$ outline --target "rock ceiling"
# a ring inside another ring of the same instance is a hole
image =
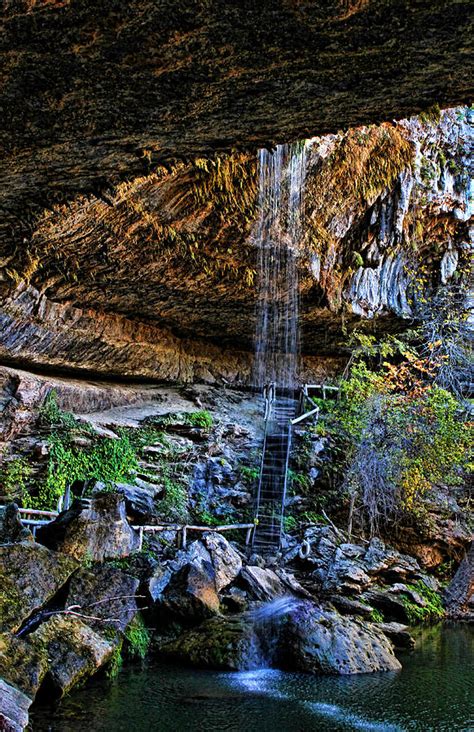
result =
[[[227,0],[97,0],[5,0],[0,39],[0,143],[3,158],[0,173],[0,223],[3,240],[27,234],[29,217],[46,206],[67,200],[79,192],[100,192],[121,180],[146,173],[154,164],[181,158],[188,159],[235,147],[250,148],[307,137],[353,126],[408,116],[436,103],[443,106],[467,103],[472,97],[474,72],[470,40],[473,36],[472,7],[470,0],[401,2],[397,0],[240,0],[234,3]]]

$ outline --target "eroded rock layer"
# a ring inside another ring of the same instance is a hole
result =
[[[153,173],[120,186],[105,200],[96,196],[82,197],[42,214],[31,236],[6,260],[0,272],[0,356],[4,361],[111,375],[190,381],[248,383],[251,374],[258,272],[254,236],[257,208],[258,169],[255,155],[233,152],[157,169]],[[304,220],[299,262],[300,307],[303,359],[301,378],[313,378],[322,371],[314,356],[344,358],[349,332],[355,327],[375,332],[400,330],[416,319],[420,294],[434,286],[466,276],[469,261],[473,130],[470,110],[459,108],[434,117],[366,127],[316,138],[306,143],[307,167]]]

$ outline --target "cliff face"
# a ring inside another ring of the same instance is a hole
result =
[[[234,153],[182,163],[121,185],[106,198],[82,197],[42,214],[32,235],[3,264],[0,292],[2,298],[0,352],[4,360],[127,376],[133,375],[174,380],[249,381],[255,328],[256,256],[253,234],[257,211],[258,170],[255,155]],[[416,316],[416,298],[420,291],[464,274],[468,264],[473,132],[468,110],[460,108],[442,113],[439,118],[421,122],[418,118],[314,138],[307,145],[307,172],[303,240],[300,247],[300,283],[303,365],[307,377],[320,373],[320,368],[339,368],[344,359],[347,331],[357,326],[375,331],[400,330]]]

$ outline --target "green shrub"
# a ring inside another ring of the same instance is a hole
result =
[[[384,616],[382,612],[376,609],[373,609],[370,614],[370,620],[373,622],[379,623],[383,623],[384,621]]]
[[[123,665],[122,646],[121,642],[114,650],[112,655],[108,663],[106,673],[107,677],[111,680],[115,679],[118,675]]]
[[[39,414],[40,424],[50,427],[57,428],[72,429],[74,428],[79,424],[72,413],[61,410],[58,406],[57,401],[57,392],[53,388],[47,395],[40,409]]]
[[[188,506],[187,508],[188,499],[187,488],[182,481],[172,477],[170,469],[166,464],[161,463],[161,478],[164,489],[164,497],[159,503],[160,512],[167,520],[174,521],[186,521],[188,517]]]
[[[213,418],[209,411],[204,410],[194,412],[185,414],[185,423],[194,426],[209,430],[213,427]]]
[[[141,615],[137,614],[132,620],[124,632],[125,637],[128,643],[126,647],[127,653],[130,657],[138,657],[143,660],[146,656],[151,642],[151,635],[145,624]]]
[[[15,458],[6,462],[0,472],[0,484],[4,496],[9,500],[17,500],[26,501],[28,496],[27,486],[31,473],[31,468],[24,458]]]
[[[53,433],[49,438],[49,456],[46,477],[39,489],[38,497],[32,501],[35,507],[43,509],[54,509],[67,486],[77,481],[85,481],[94,480],[103,482],[106,490],[113,490],[116,483],[131,480],[138,469],[138,464],[136,452],[127,436],[123,435],[118,439],[101,439],[97,441],[89,448],[76,448],[72,445],[70,437]]]
[[[260,471],[258,467],[251,467],[243,465],[239,467],[239,472],[242,479],[248,484],[252,485],[258,480]]]
[[[206,509],[202,509],[195,513],[196,520],[204,525],[213,526],[217,526],[220,522],[218,518],[210,513],[210,511]]]
[[[445,616],[445,611],[443,607],[440,595],[435,591],[429,588],[421,579],[415,583],[406,587],[411,590],[421,595],[427,604],[425,607],[418,606],[406,593],[401,595],[409,623],[413,625],[420,623],[430,622],[442,620]]]
[[[298,522],[296,518],[294,516],[290,515],[285,515],[283,521],[284,531],[287,533],[294,531],[298,528]]]

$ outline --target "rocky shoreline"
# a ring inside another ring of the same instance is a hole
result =
[[[72,419],[65,445],[72,445],[76,456],[111,442],[117,446],[126,428],[140,447],[133,480],[109,484],[98,479],[90,485],[74,484],[75,500],[53,520],[32,532],[22,523],[16,500],[0,508],[1,605],[0,620],[1,728],[12,732],[26,728],[30,705],[61,698],[96,673],[115,675],[126,659],[148,655],[203,669],[238,670],[267,666],[301,672],[336,675],[401,670],[396,650],[414,647],[410,627],[421,622],[438,622],[447,617],[471,618],[469,571],[462,563],[456,579],[446,593],[436,574],[440,561],[469,541],[459,522],[457,537],[438,542],[438,554],[426,554],[427,540],[415,556],[404,553],[380,538],[354,539],[325,516],[287,531],[281,551],[275,556],[260,557],[244,544],[244,532],[219,533],[211,524],[249,521],[253,483],[260,439],[259,402],[254,395],[208,387],[154,389],[152,401],[124,389],[120,406],[120,386],[112,393],[96,385],[92,391],[75,384],[58,392],[66,407],[73,391],[86,410]],[[11,401],[9,429],[12,450],[32,456],[33,474],[46,475],[51,455],[50,427],[44,426],[39,415],[47,390],[42,380],[32,376],[28,388],[18,389]],[[321,438],[313,436],[307,472],[318,474],[311,461],[321,450]],[[209,524],[206,532],[188,532],[185,548],[179,526]],[[146,525],[168,527],[151,533],[139,529]],[[181,506],[180,480],[187,486]],[[451,607],[443,607],[443,591]],[[65,420],[63,411],[53,418]]]
[[[7,506],[2,515],[2,602],[1,655],[3,730],[21,730],[27,724],[28,710],[35,698],[59,698],[100,670],[109,671],[125,646],[133,653],[133,631],[150,641],[149,652],[184,664],[215,669],[248,669],[267,663],[288,670],[328,674],[348,674],[401,669],[395,649],[411,647],[414,642],[407,627],[416,612],[438,621],[445,613],[431,604],[439,585],[412,557],[404,556],[375,539],[366,546],[344,543],[330,526],[313,526],[305,532],[304,544],[294,544],[280,559],[246,555],[242,548],[211,530],[184,550],[173,550],[163,542],[161,550],[136,552],[137,534],[127,521],[124,496],[108,493],[95,496],[86,508],[78,502],[41,531],[36,542],[21,525],[14,505]],[[42,545],[42,535],[55,550]],[[255,611],[267,607],[260,616]]]

